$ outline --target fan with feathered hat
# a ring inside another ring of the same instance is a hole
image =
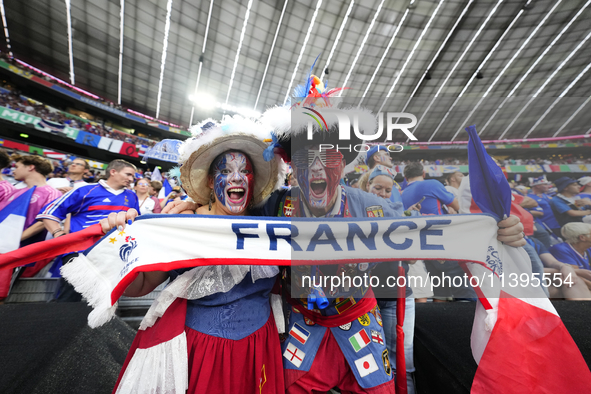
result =
[[[226,116],[219,123],[210,118],[191,128],[194,137],[183,142],[179,149],[179,160],[182,186],[188,195],[197,203],[203,205],[208,203],[211,190],[208,184],[208,175],[211,164],[217,156],[229,150],[242,152],[249,156],[254,168],[255,179],[252,204],[257,205],[276,189],[280,188],[283,180],[281,160],[276,157],[272,157],[268,160],[263,159],[263,153],[268,145],[262,141],[270,136],[270,130],[260,123],[236,115],[232,117]]]

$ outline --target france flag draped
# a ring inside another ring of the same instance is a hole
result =
[[[20,242],[25,223],[30,201],[36,187],[33,187],[21,195],[0,211],[0,233],[4,235],[0,239],[0,253],[6,253],[18,249],[20,245]]]
[[[591,374],[578,348],[549,300],[533,285],[530,289],[503,287],[497,299],[479,298],[481,302],[477,305],[471,339],[472,351],[478,366],[471,389],[471,394],[494,394],[498,393],[519,394],[525,392],[551,394],[559,392],[587,392]],[[510,216],[511,200],[511,190],[502,170],[486,152],[474,125],[466,128],[470,137],[468,149],[470,187],[474,201],[483,212],[502,218]],[[504,275],[525,275],[532,278],[531,263],[521,249],[499,245]]]

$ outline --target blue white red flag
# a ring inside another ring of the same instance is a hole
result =
[[[543,295],[539,286],[531,285],[529,279],[527,285],[514,286],[501,284],[500,288],[478,289],[480,303],[477,305],[471,340],[473,356],[479,365],[471,389],[472,394],[521,393],[547,393],[588,391],[588,383],[591,379],[591,373],[575,343],[548,298]],[[482,211],[503,218],[510,214],[511,190],[501,169],[486,152],[474,126],[466,128],[470,136],[468,147],[470,188],[474,201]],[[515,277],[533,279],[531,260],[522,248],[505,247],[499,242],[499,247],[487,259],[487,266],[496,274],[495,279]],[[483,267],[475,264],[463,265],[472,276],[479,275]]]
[[[20,245],[20,242],[25,223],[30,201],[36,187],[33,187],[18,197],[3,209],[0,212],[0,234],[3,234],[0,238],[0,254],[9,252],[18,249]]]

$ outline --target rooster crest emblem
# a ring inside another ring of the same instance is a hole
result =
[[[127,263],[132,251],[137,247],[137,242],[134,237],[128,236],[125,239],[125,244],[120,247],[120,251],[119,253],[121,260]]]

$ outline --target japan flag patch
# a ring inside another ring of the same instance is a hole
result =
[[[378,370],[378,366],[373,355],[371,353],[361,358],[356,360],[355,361],[355,365],[359,373],[360,377],[364,377]]]

